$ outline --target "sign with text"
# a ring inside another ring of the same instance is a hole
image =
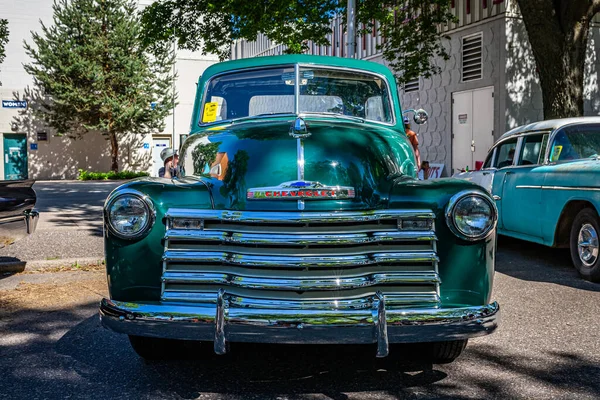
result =
[[[2,107],[5,108],[27,108],[27,101],[7,100],[2,100]]]
[[[427,173],[427,178],[425,179],[430,179],[441,178],[445,165],[446,164],[438,164],[430,163],[429,166]],[[419,171],[418,175],[418,179],[423,180],[424,178],[424,171],[423,169]]]

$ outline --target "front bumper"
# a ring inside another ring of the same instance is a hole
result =
[[[229,307],[228,296],[221,290],[217,297],[216,304],[192,304],[151,302],[145,303],[124,302],[102,299],[100,307],[100,318],[103,325],[117,332],[133,335],[186,340],[214,341],[215,352],[223,355],[226,351],[226,342],[249,342],[303,344],[356,344],[377,343],[377,356],[382,357],[388,355],[388,343],[430,342],[466,339],[491,333],[498,327],[499,305],[495,302],[488,305],[452,308],[440,308],[386,309],[384,297],[381,293],[362,299],[356,299],[356,304],[363,308],[346,307],[342,309],[330,309],[278,308],[275,301],[261,301],[246,299],[254,305],[250,307]],[[236,301],[244,300],[236,296]]]
[[[19,215],[2,218],[0,220],[0,248],[9,245],[22,238],[35,232],[39,218],[39,212],[34,209],[32,210],[28,210]]]

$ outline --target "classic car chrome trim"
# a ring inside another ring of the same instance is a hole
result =
[[[165,236],[166,240],[193,241],[220,242],[226,242],[257,245],[307,245],[311,244],[324,245],[341,245],[375,243],[380,243],[392,241],[427,241],[438,240],[434,231],[393,231],[387,232],[323,234],[282,234],[273,232],[265,233],[231,233],[224,231],[191,230],[185,229],[168,229]]]
[[[492,197],[494,201],[499,201],[501,200],[501,196],[495,195],[492,196]]]
[[[169,283],[210,284],[225,284],[231,286],[252,289],[306,291],[325,290],[344,290],[381,285],[414,284],[438,284],[442,281],[437,273],[429,272],[402,272],[376,273],[353,277],[323,278],[319,277],[311,278],[288,278],[282,277],[278,278],[256,277],[214,272],[210,273],[175,271],[166,271],[163,275],[162,280]]]
[[[382,293],[379,290],[375,295],[377,311],[376,318],[377,318],[376,327],[377,350],[376,357],[381,358],[385,357],[389,355],[389,343],[387,322],[385,304],[385,299]]]
[[[27,210],[24,212],[27,230],[27,234],[31,235],[32,234],[34,233],[37,227],[37,224],[39,220],[39,212],[35,209],[31,209],[33,210]]]
[[[497,224],[498,214],[495,202],[490,200],[486,195],[476,190],[464,190],[454,195],[448,203],[445,214],[446,218],[446,222],[450,230],[458,237],[464,240],[471,241],[477,241],[485,239],[495,230]],[[491,209],[493,221],[488,230],[479,236],[470,236],[466,235],[455,226],[454,219],[454,208],[459,201],[468,196],[474,196],[479,197],[488,203]]]
[[[240,120],[256,118],[261,119],[288,116],[296,116],[301,115],[297,109],[292,113],[282,113],[274,115],[251,116],[234,119],[230,119],[206,123],[202,123],[202,118],[200,118],[203,112],[209,82],[213,79],[221,76],[239,72],[243,72],[255,70],[283,68],[294,66],[294,68],[307,67],[321,69],[329,69],[353,72],[359,72],[378,77],[383,80],[386,84],[389,105],[391,117],[391,122],[386,122],[371,120],[365,120],[365,122],[388,126],[396,126],[396,115],[393,102],[390,100],[393,98],[391,90],[391,84],[385,75],[375,72],[358,68],[354,68],[326,65],[318,65],[299,62],[294,63],[287,63],[267,65],[244,68],[239,68],[221,72],[217,74],[212,75],[209,80],[205,82],[201,99],[203,103],[200,105],[197,117],[198,117],[198,127],[207,127],[222,124],[233,124]],[[298,73],[295,80],[298,83]]]
[[[309,212],[249,211],[213,210],[203,209],[186,209],[170,208],[165,215],[166,218],[181,218],[190,219],[194,218],[210,220],[238,221],[252,223],[271,223],[280,224],[317,222],[322,223],[336,223],[355,222],[374,221],[398,218],[431,219],[435,218],[435,214],[430,210],[415,209],[411,210],[376,210],[354,211]]]
[[[393,308],[388,306],[384,296],[380,293],[353,300],[361,308],[355,308],[351,305],[336,309],[318,310],[304,308],[291,310],[280,307],[272,300],[267,308],[239,307],[230,301],[238,296],[231,296],[221,289],[215,297],[217,304],[166,304],[158,302],[134,303],[103,299],[100,305],[101,325],[120,333],[176,339],[215,341],[215,351],[219,354],[226,352],[226,342],[313,343],[377,343],[377,356],[387,355],[387,343],[402,343],[465,339],[490,334],[497,328],[500,310],[496,302],[486,305],[451,308]],[[259,304],[260,298],[253,301]]]
[[[150,197],[144,193],[131,189],[115,189],[108,197],[105,202],[103,209],[104,224],[113,235],[121,239],[130,240],[138,239],[144,237],[150,231],[154,224],[156,219],[156,210]],[[124,235],[117,231],[113,226],[109,216],[108,210],[115,200],[116,201],[120,197],[127,195],[135,196],[142,200],[146,207],[148,212],[148,221],[145,227],[136,234],[134,235]]]
[[[532,189],[555,190],[561,190],[584,191],[600,191],[600,188],[590,187],[579,187],[557,186],[547,186],[525,185],[517,185],[516,188],[519,189]]]
[[[214,263],[225,263],[233,265],[242,265],[248,267],[268,267],[289,268],[312,267],[325,268],[376,264],[380,263],[403,262],[435,262],[439,261],[435,251],[394,252],[376,253],[372,251],[354,255],[343,255],[291,256],[263,255],[244,254],[237,251],[222,252],[216,251],[192,251],[166,250],[163,256],[163,261],[170,262],[191,262]]]

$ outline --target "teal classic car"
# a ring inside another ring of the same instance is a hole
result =
[[[405,136],[394,77],[385,66],[364,61],[301,55],[289,55],[224,62],[211,66],[199,80],[190,134],[181,148],[179,179],[145,178],[126,183],[114,191],[105,202],[105,250],[110,299],[102,299],[100,313],[103,325],[117,332],[128,334],[133,347],[141,357],[158,358],[194,341],[207,342],[218,355],[227,352],[229,342],[375,344],[379,358],[388,355],[390,343],[426,343],[424,353],[435,362],[450,362],[462,352],[469,338],[490,333],[498,327],[499,305],[491,300],[496,244],[496,209],[490,195],[475,184],[455,179],[421,182],[416,179],[415,154]],[[414,122],[424,122],[425,114],[415,111]]]
[[[504,134],[491,149],[481,170],[456,174],[457,178],[465,179],[481,185],[493,195],[499,213],[497,233],[554,247],[570,248],[573,264],[582,277],[593,282],[600,282],[599,242],[600,182],[600,117],[582,117],[538,122],[516,128]]]

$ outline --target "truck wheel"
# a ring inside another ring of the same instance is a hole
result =
[[[570,249],[572,261],[579,274],[585,279],[594,282],[600,282],[600,274],[599,237],[600,231],[598,214],[592,208],[585,208],[578,213],[574,220],[571,228],[570,241]]]
[[[435,364],[445,364],[453,362],[462,352],[465,348],[469,340],[465,340],[447,341],[441,342],[437,342],[433,343],[431,348],[432,352],[432,362]]]
[[[141,357],[147,360],[162,360],[183,358],[187,358],[195,353],[194,348],[198,343],[188,341],[167,339],[129,335],[130,344],[137,354]]]

